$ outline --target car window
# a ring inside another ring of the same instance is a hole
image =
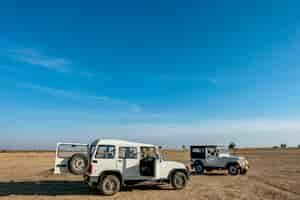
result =
[[[141,147],[141,158],[151,157],[158,158],[158,155],[156,151],[155,147]]]
[[[204,153],[205,151],[205,149],[204,148],[200,148],[194,147],[193,149],[192,147],[192,152],[195,153]]]
[[[137,148],[135,147],[119,147],[119,158],[124,159],[137,159]]]
[[[217,152],[216,148],[207,148],[207,153],[208,157],[216,157],[217,156]]]
[[[115,157],[115,146],[111,145],[99,145],[97,149],[97,151],[95,157],[95,158],[104,159],[111,159]]]
[[[57,151],[58,157],[63,158],[69,158],[73,155],[77,153],[86,154],[88,154],[88,145],[84,145],[70,144],[60,144],[58,147],[58,153]]]
[[[205,148],[201,147],[192,147],[191,150],[191,158],[196,159],[205,159]]]

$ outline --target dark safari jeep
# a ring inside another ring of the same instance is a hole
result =
[[[228,170],[229,175],[237,175],[242,174],[242,175],[246,174],[249,168],[249,164],[247,160],[243,157],[241,157],[230,155],[229,151],[222,146],[212,145],[206,145],[198,146],[200,145],[195,145],[190,147],[192,166],[192,167],[196,172],[198,174],[203,174],[205,170],[206,171],[217,170]]]

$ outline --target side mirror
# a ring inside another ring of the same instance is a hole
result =
[[[161,156],[157,155],[156,154],[156,158],[155,156],[156,160],[159,160],[161,163],[162,159]]]

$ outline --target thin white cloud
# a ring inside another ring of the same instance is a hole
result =
[[[131,130],[128,132],[139,132],[143,130],[147,130],[155,135],[176,136],[180,135],[191,136],[206,134],[215,135],[223,134],[228,135],[241,135],[251,133],[261,133],[268,132],[276,134],[276,133],[293,132],[299,132],[300,137],[300,119],[244,119],[242,120],[221,120],[201,121],[197,123],[175,123],[153,124],[154,123],[146,124],[138,124],[119,126],[120,129],[127,130]]]
[[[19,62],[20,62],[32,65],[46,69],[64,73],[69,73],[71,72],[80,76],[90,79],[95,77],[97,75],[94,73],[85,71],[81,72],[82,71],[77,71],[72,67],[72,63],[69,59],[58,57],[53,57],[46,55],[39,51],[34,49],[26,48],[22,48],[24,49],[19,49],[9,50],[9,55]]]
[[[58,141],[81,142],[89,142],[97,138],[111,138],[138,141],[145,143],[151,143],[168,147],[181,147],[181,145],[210,144],[227,145],[233,141],[240,147],[274,146],[284,143],[290,146],[294,146],[299,145],[300,135],[300,126],[297,119],[259,120],[255,119],[251,120],[230,120],[218,121],[202,122],[198,124],[148,124],[137,124],[134,122],[127,125],[113,124],[108,124],[104,121],[100,120],[86,123],[79,119],[69,119],[69,121],[57,120],[59,121],[47,121],[44,123],[38,123],[34,125],[34,131],[39,132],[43,131],[49,133],[55,132],[57,136],[51,136],[51,134],[47,134],[50,139]],[[14,128],[22,127],[22,130],[31,134],[33,130],[30,124],[25,121]],[[70,136],[64,133],[72,133]],[[29,140],[28,144],[33,144]],[[35,133],[33,137],[37,135]],[[80,117],[85,118],[85,116]],[[69,137],[74,137],[73,139]]]
[[[53,70],[60,72],[68,72],[72,71],[70,66],[71,62],[68,60],[64,58],[51,57],[43,54],[42,53],[32,49],[19,49],[15,50],[11,50],[10,52],[11,54],[17,61],[41,67],[46,69]]]
[[[190,81],[195,82],[204,82],[214,85],[218,84],[217,83],[217,79],[213,77],[203,77],[199,76],[199,77],[192,75],[193,76],[179,75],[175,75],[163,74],[158,77],[162,80],[169,81],[186,82]]]
[[[172,118],[172,122],[167,122],[171,116],[152,116],[151,113],[144,112],[136,113],[123,112],[113,113],[109,112],[107,113],[94,111],[70,110],[55,110],[51,109],[47,110],[40,110],[37,108],[28,108],[22,109],[16,108],[14,116],[7,115],[6,121],[0,122],[1,126],[5,128],[11,122],[16,125],[12,129],[21,129],[19,130],[10,130],[16,132],[25,131],[28,135],[32,134],[34,138],[38,132],[47,132],[50,140],[59,141],[89,142],[94,139],[99,138],[114,138],[130,140],[161,145],[168,147],[181,147],[182,144],[188,145],[197,144],[220,144],[226,145],[233,140],[239,147],[251,146],[274,146],[284,143],[290,146],[294,146],[299,145],[300,137],[300,118],[285,118],[271,119],[261,118],[228,120],[201,120],[197,122],[180,122],[186,116],[178,114],[176,118]],[[55,139],[56,136],[50,136],[53,131],[60,137]],[[73,140],[70,138],[71,136],[78,137]],[[33,118],[35,123],[31,124]]]
[[[89,133],[94,133],[95,138],[99,133],[104,137],[114,137],[126,139],[135,139],[146,142],[149,141],[155,143],[172,147],[177,146],[181,146],[181,144],[185,144],[189,145],[194,144],[216,144],[227,145],[231,141],[235,142],[240,146],[269,146],[278,145],[282,143],[286,143],[290,146],[294,146],[298,145],[300,137],[300,119],[275,119],[271,120],[267,119],[243,119],[241,120],[228,120],[208,121],[204,121],[197,123],[190,123],[181,124],[177,123],[173,124],[134,124],[115,126],[101,126],[95,125],[95,127],[90,126]]]
[[[17,86],[21,87],[38,91],[52,96],[64,98],[69,99],[76,100],[88,103],[102,103],[106,105],[117,105],[122,107],[126,107],[129,110],[133,112],[139,112],[141,111],[141,107],[139,105],[130,103],[126,101],[116,98],[114,98],[107,96],[87,95],[80,93],[62,89],[52,88],[44,86],[36,85],[29,83],[17,83]]]

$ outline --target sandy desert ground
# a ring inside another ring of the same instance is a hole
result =
[[[251,200],[262,199],[300,199],[300,149],[244,149],[234,152],[248,158],[251,167],[249,173],[245,176],[239,176],[233,177],[221,172],[214,172],[201,176],[192,176],[190,181],[186,189],[181,191],[174,191],[169,186],[157,185],[148,186],[140,185],[129,188],[111,197],[106,197],[99,195],[89,193],[88,189],[82,182],[82,178],[77,176],[67,175],[53,175],[51,170],[54,162],[54,153],[49,152],[39,153],[30,152],[24,153],[0,153],[0,199],[43,199],[47,200],[56,199],[126,199],[130,200],[137,199],[142,200],[153,199],[210,199],[215,200],[222,199],[247,199]],[[170,150],[165,152],[166,157],[170,160],[174,160],[185,161],[189,159],[189,152],[175,151]]]

